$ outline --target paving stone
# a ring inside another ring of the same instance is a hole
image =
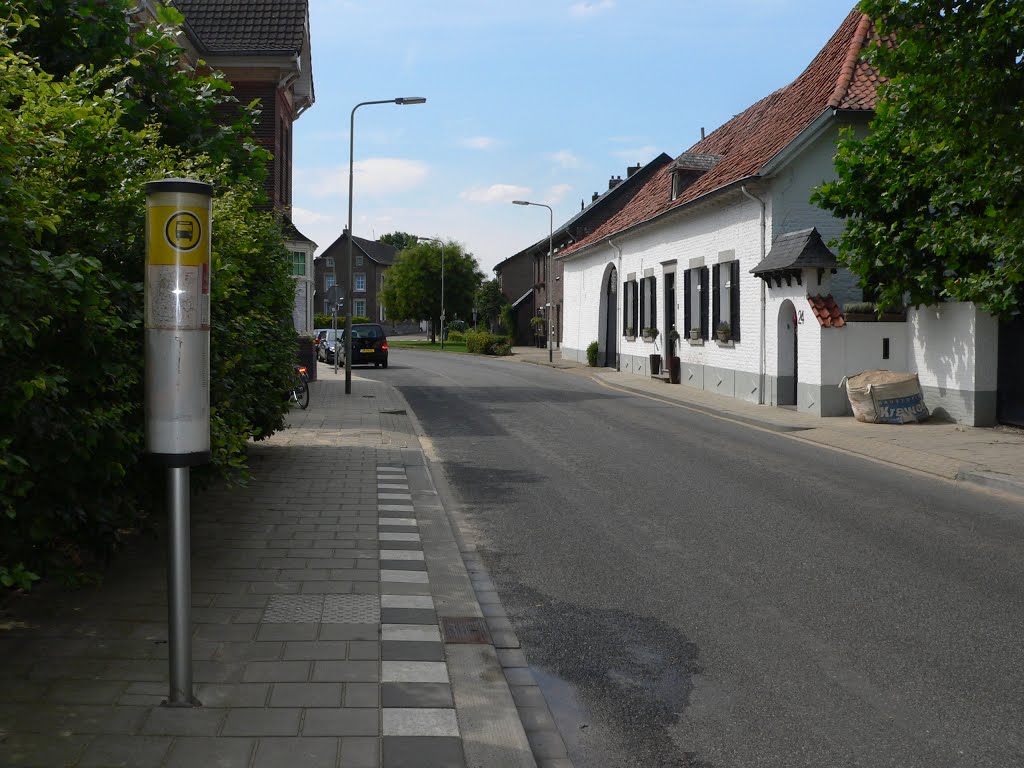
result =
[[[319,623],[266,623],[260,625],[257,634],[257,640],[264,641],[285,640],[283,641],[315,640],[319,629]]]
[[[248,768],[257,741],[252,738],[209,738],[180,738],[175,740],[164,768],[196,768],[214,765],[218,768]]]
[[[518,712],[523,726],[526,731],[547,730],[557,730],[557,726],[548,708],[546,707],[526,707],[518,708]]]
[[[270,697],[270,706],[277,707],[338,707],[342,705],[342,691],[343,687],[341,683],[275,683]]]
[[[346,683],[344,687],[344,707],[373,707],[375,708],[380,706],[380,685],[376,683]]]
[[[438,626],[422,625],[383,624],[381,628],[381,641],[406,641],[429,642],[441,642],[440,630]]]
[[[6,768],[19,768],[23,766],[37,768],[56,766],[73,765],[92,740],[92,736],[49,734],[11,734],[0,740],[0,764]]]
[[[114,704],[126,689],[126,682],[100,682],[95,680],[87,681],[70,680],[52,683],[46,692],[46,699],[51,702],[58,703],[75,704],[79,703]]]
[[[252,640],[255,636],[258,625],[254,624],[198,624],[195,636],[198,639],[226,641],[243,641]]]
[[[454,708],[384,708],[382,718],[382,736],[426,736],[439,737],[460,736]]]
[[[379,709],[375,708],[366,708],[310,709],[306,711],[302,732],[304,736],[379,736]]]
[[[398,560],[403,560],[424,561],[424,553],[420,550],[382,548],[379,553],[378,558],[381,562],[392,562]]]
[[[282,766],[295,766],[299,768],[333,768],[337,765],[338,739],[333,738],[290,737],[292,738],[259,738],[253,768],[282,768]],[[347,762],[341,764],[347,767]]]
[[[445,661],[443,643],[437,642],[395,641],[389,640],[381,643],[380,653],[382,659],[390,661],[399,660],[422,661]]]
[[[534,754],[538,759],[564,759],[568,757],[564,743],[557,730],[527,731],[527,737]]]
[[[381,661],[381,682],[411,682],[434,683],[449,683],[446,663],[440,662],[395,661]]]
[[[251,662],[246,665],[242,678],[243,682],[301,682],[308,679],[310,666],[310,661],[268,661],[266,662]]]
[[[225,716],[225,711],[221,709],[171,707],[155,707],[151,711],[142,729],[142,733],[148,735],[189,736],[212,736],[216,734]]]
[[[298,736],[302,710],[298,708],[279,708],[245,709],[236,709],[229,712],[221,731],[222,736]]]
[[[454,737],[403,737],[389,736],[382,739],[382,768],[465,768],[461,739]]]
[[[433,609],[413,608],[382,608],[381,613],[381,619],[382,623],[391,624],[414,624],[437,625],[438,621],[436,613]]]
[[[377,640],[380,635],[379,625],[375,623],[357,624],[345,623],[337,624],[324,624],[320,626],[319,639],[324,640],[364,640],[368,641]]]
[[[343,660],[349,657],[349,643],[345,641],[325,641],[297,642],[289,642],[285,644],[284,660]]]
[[[210,656],[210,660],[231,662],[246,661],[261,661],[278,660],[283,652],[284,643],[275,640],[259,639],[255,642],[224,642],[216,644],[215,650]],[[283,627],[288,625],[266,625],[276,628]]]
[[[381,569],[380,574],[380,582],[387,582],[410,583],[426,584],[430,581],[426,572],[417,571],[395,570]]]
[[[270,687],[267,683],[247,683],[245,684],[204,684],[197,687],[195,694],[204,707],[211,708],[244,707],[261,707],[265,706]]]
[[[379,682],[380,675],[376,661],[315,661],[312,679],[318,682]]]
[[[78,764],[78,768],[136,768],[140,766],[153,766],[161,764],[173,740],[169,737],[149,737],[137,736],[110,736],[94,739],[84,752]]]
[[[539,687],[535,685],[511,685],[510,690],[517,707],[542,707],[547,705]]]
[[[379,566],[381,570],[405,570],[426,571],[426,565],[423,560],[381,560]]]
[[[414,707],[453,707],[453,700],[451,688],[447,683],[382,683],[380,690],[382,706],[407,708]]]

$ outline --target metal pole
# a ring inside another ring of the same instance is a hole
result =
[[[168,544],[168,633],[170,685],[167,705],[182,707],[194,706],[199,703],[193,695],[192,664],[192,629],[190,551],[190,470],[188,466],[170,468],[168,476],[169,539]]]
[[[441,350],[443,351],[444,347],[445,325],[444,287],[444,244],[442,240],[441,245],[441,312],[440,316],[441,322]]]
[[[548,277],[546,289],[548,301],[548,318],[549,338],[548,343],[549,359],[549,363],[553,363],[554,325],[554,314],[553,291],[554,286],[553,263],[553,211],[550,206],[544,205],[549,211],[549,242],[548,265]]]

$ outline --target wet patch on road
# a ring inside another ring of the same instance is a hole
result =
[[[590,608],[553,600],[534,590],[518,586],[504,603],[520,639],[577,768],[643,766],[647,768],[695,768],[702,763],[680,750],[669,734],[689,705],[693,676],[701,672],[698,647],[679,632],[660,621],[619,610]]]

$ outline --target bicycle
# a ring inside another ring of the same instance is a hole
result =
[[[296,404],[303,410],[308,408],[310,401],[310,393],[308,372],[306,366],[295,366],[296,376],[293,387],[290,391],[288,396],[291,403]]]

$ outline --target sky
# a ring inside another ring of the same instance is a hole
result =
[[[515,198],[551,205],[556,229],[630,166],[647,163],[663,152],[674,157],[698,142],[702,126],[708,133],[761,98],[795,79],[855,6],[852,0],[520,0],[309,0],[315,103],[295,123],[293,139],[293,221],[322,251],[339,237],[347,223],[350,114],[358,102],[424,96],[425,105],[366,105],[355,111],[353,234],[373,240],[394,230],[459,242],[474,255],[487,279],[496,264],[549,235],[549,213],[543,208],[511,205]]]

